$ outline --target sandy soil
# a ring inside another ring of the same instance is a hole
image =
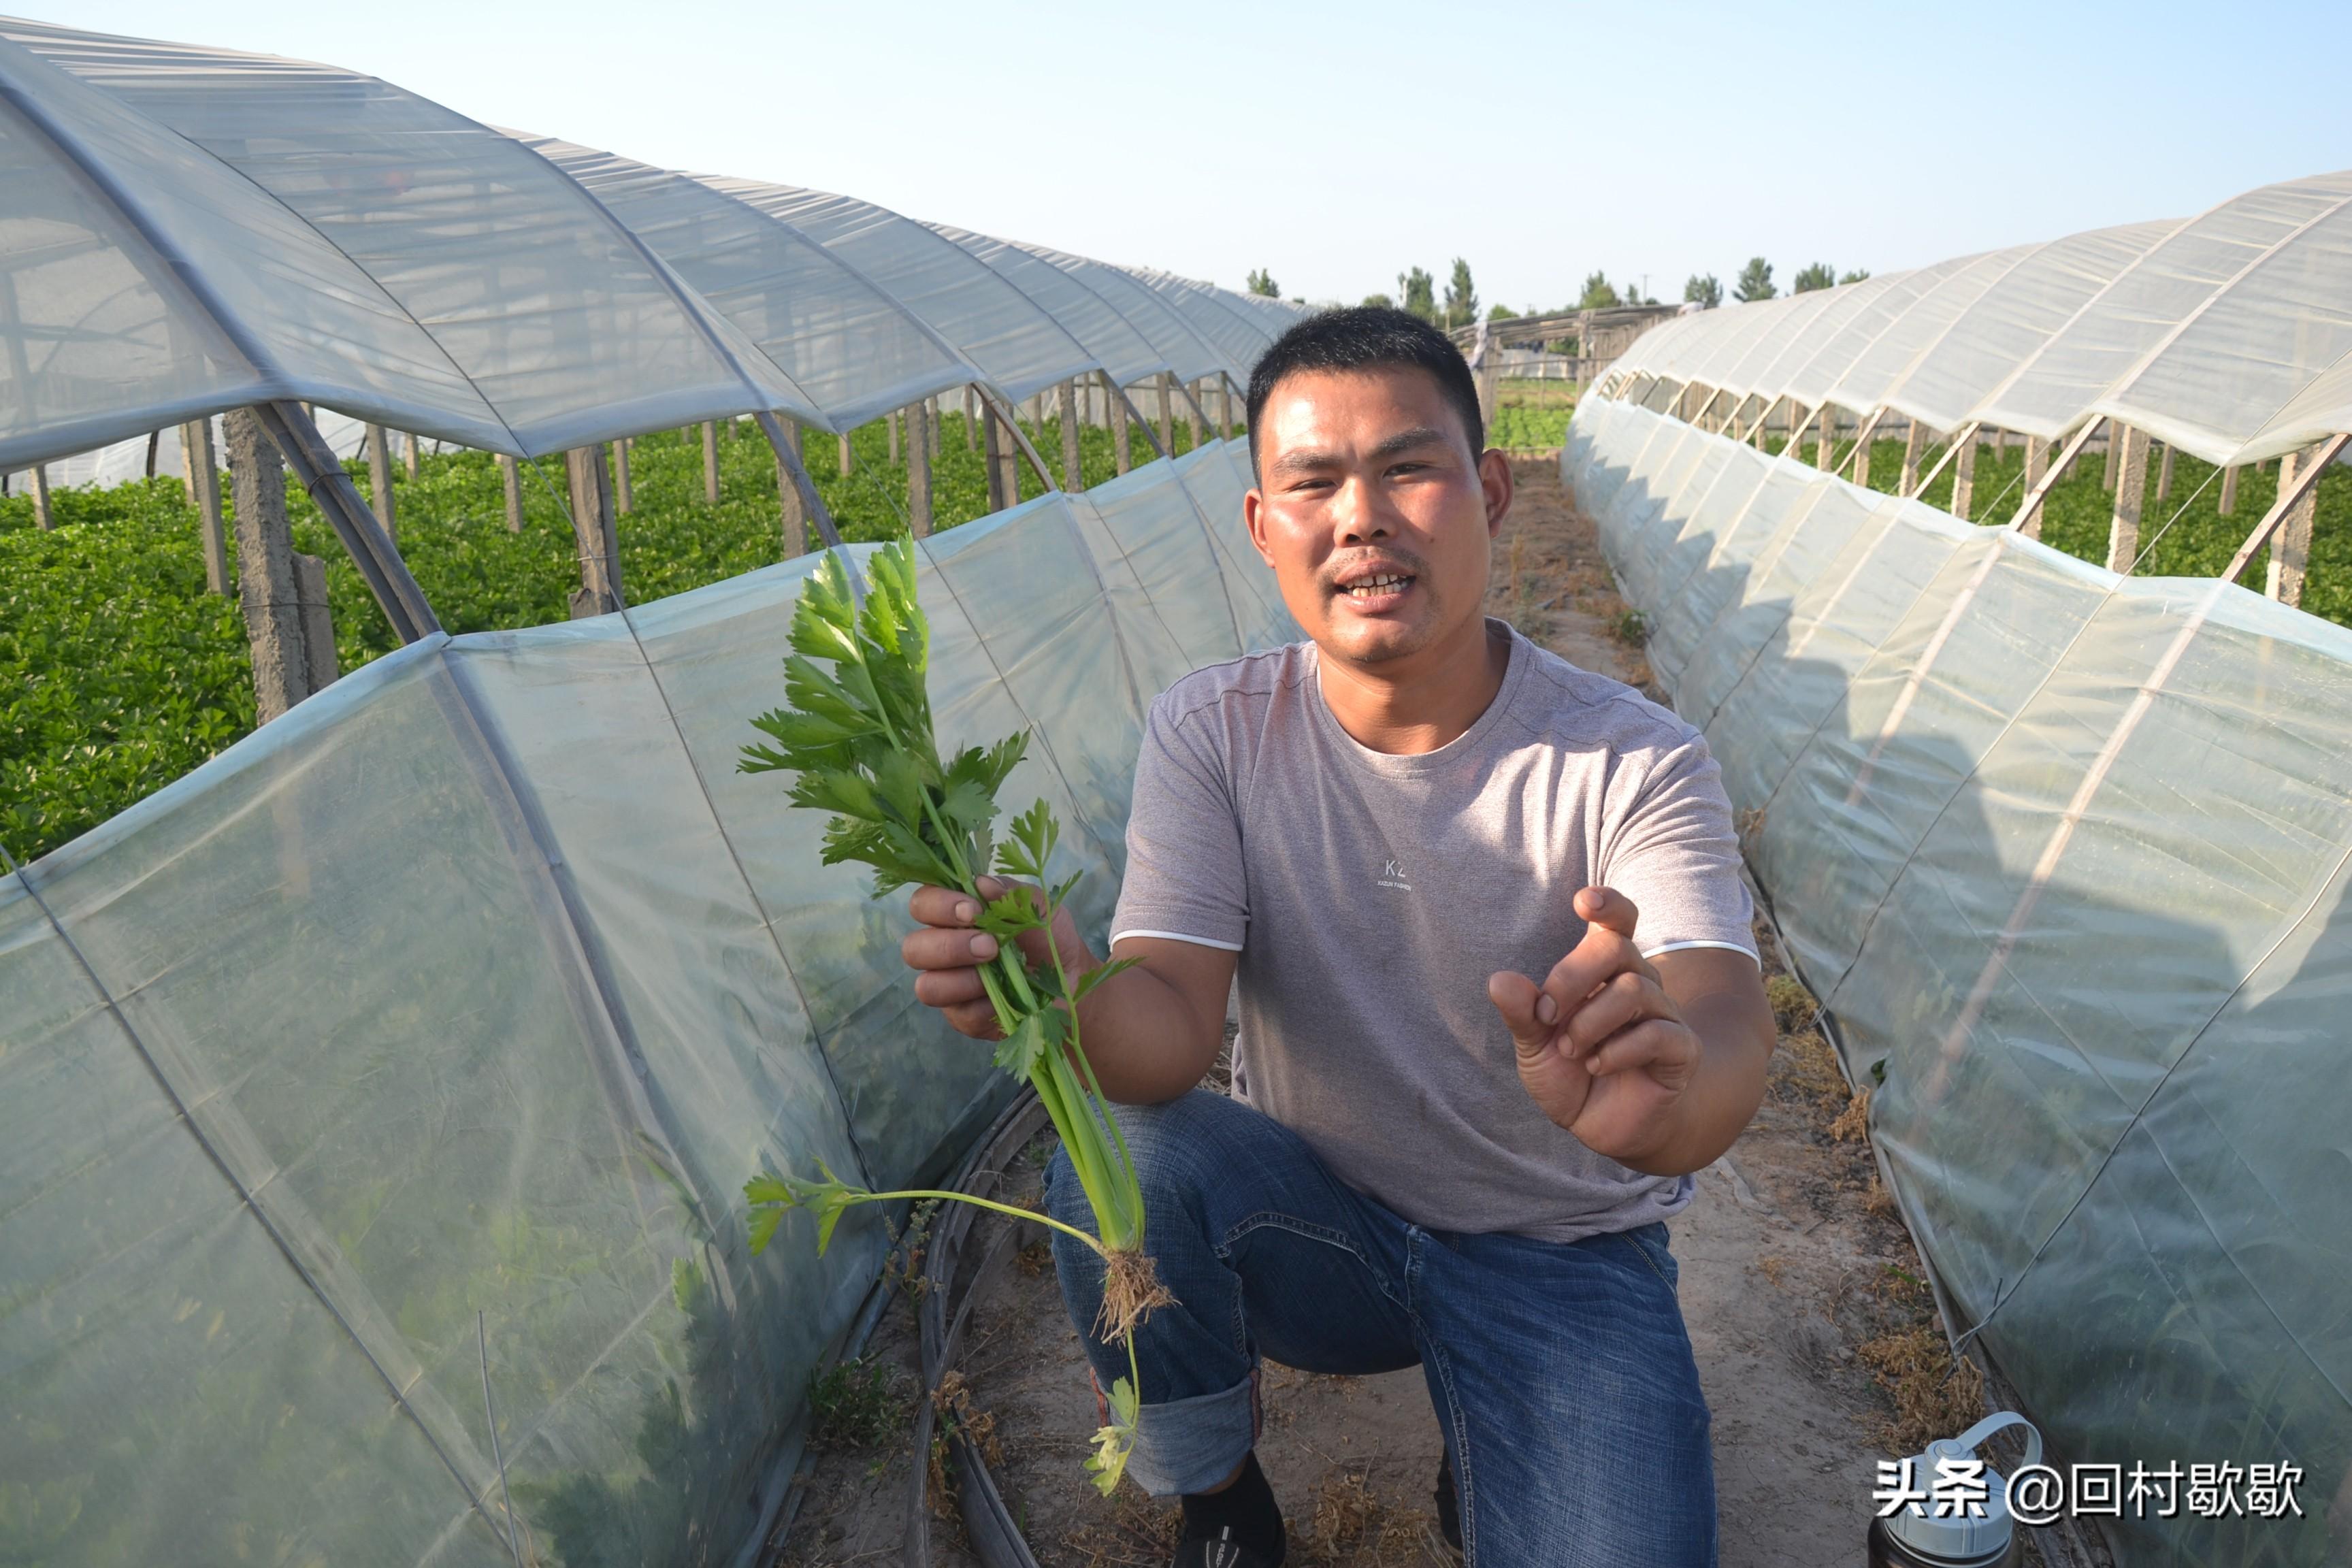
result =
[[[1683,1305],[1714,1415],[1723,1568],[1831,1568],[1862,1563],[1876,1460],[1957,1429],[1983,1408],[1971,1370],[1953,1373],[1910,1241],[1882,1194],[1833,1057],[1811,1028],[1812,1002],[1784,977],[1774,992],[1784,1031],[1765,1106],[1732,1152],[1701,1174],[1697,1201],[1672,1225]],[[1095,1495],[1079,1468],[1096,1408],[1036,1226],[979,1281],[965,1367],[972,1418],[989,1430],[992,1472],[1044,1568],[1166,1563],[1174,1513],[1127,1488],[1108,1501]],[[1442,1449],[1420,1373],[1348,1380],[1270,1369],[1261,1458],[1292,1521],[1292,1562],[1349,1568],[1454,1561],[1436,1539],[1431,1489]],[[1622,613],[1588,524],[1566,504],[1550,462],[1518,463],[1520,498],[1498,552],[1492,606],[1570,661],[1645,685],[1650,676],[1637,648],[1619,640]],[[901,1559],[914,1463],[903,1439],[865,1449],[847,1438],[818,1454],[803,1504],[781,1544],[780,1562],[808,1568]],[[915,1385],[912,1314],[903,1298],[888,1310],[867,1356],[902,1410]],[[934,1562],[961,1563],[950,1500],[935,1498]],[[983,1226],[965,1256],[979,1257],[988,1239]]]

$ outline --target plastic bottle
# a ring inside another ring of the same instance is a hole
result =
[[[1981,1512],[1972,1513],[1964,1509],[1939,1518],[1932,1505],[1913,1501],[1891,1515],[1873,1518],[1867,1536],[1868,1568],[2017,1568],[2023,1547],[2007,1507],[2005,1479],[1987,1464],[1982,1472],[1986,1490]],[[1987,1417],[1957,1437],[1935,1441],[1910,1461],[1913,1488],[1930,1488],[1937,1476],[1937,1460],[1971,1460],[1983,1439],[2012,1425],[2024,1427],[2027,1435],[2023,1464],[2039,1465],[2042,1447],[2038,1429],[2015,1412],[2000,1412]]]

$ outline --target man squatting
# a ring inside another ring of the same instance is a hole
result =
[[[1475,381],[1456,348],[1433,327],[1400,311],[1365,307],[1321,313],[1288,330],[1255,367],[1246,405],[1256,485],[1244,500],[1249,531],[1307,640],[1194,671],[1155,699],[1139,758],[1111,953],[1139,961],[1085,999],[1082,1037],[1141,1175],[1148,1247],[1176,1300],[1139,1331],[1143,1404],[1129,1472],[1153,1494],[1183,1499],[1178,1568],[1276,1568],[1286,1550],[1282,1514],[1255,1457],[1259,1357],[1313,1373],[1356,1375],[1421,1366],[1444,1436],[1436,1503],[1447,1539],[1484,1568],[1706,1568],[1717,1555],[1709,1419],[1676,1298],[1666,1223],[1758,1108],[1774,1041],[1727,801],[1699,732],[1619,682],[1573,667],[1482,613],[1493,543],[1514,498],[1507,458],[1486,448]],[[903,951],[923,1000],[971,1037],[995,1033],[974,965],[997,952],[963,894],[921,889]],[[1103,1273],[1094,1253],[1057,1241],[1060,1288],[1103,1385],[1128,1370],[1124,1351],[1092,1338]],[[1235,977],[1240,1016],[1230,1098],[1196,1088],[1216,1057]],[[1091,1230],[1086,1198],[1060,1155],[1046,1184],[1054,1216]],[[1097,964],[1065,912],[1052,935],[1073,975]]]

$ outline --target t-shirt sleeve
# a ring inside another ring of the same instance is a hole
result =
[[[1226,759],[1214,742],[1213,708],[1179,717],[1171,692],[1154,701],[1138,758],[1127,837],[1127,867],[1112,925],[1113,942],[1127,935],[1172,938],[1237,952],[1243,948],[1249,920],[1239,812]]]
[[[1741,875],[1742,860],[1728,801],[1720,784],[1720,770],[1702,738],[1695,733],[1663,751],[1628,805],[1608,825],[1600,880],[1632,899],[1639,911],[1635,944],[1644,956],[1694,947],[1724,947],[1756,956],[1752,904]]]

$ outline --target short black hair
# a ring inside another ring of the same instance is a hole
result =
[[[1261,414],[1276,385],[1290,374],[1317,372],[1365,372],[1393,367],[1413,367],[1430,374],[1463,424],[1474,459],[1484,452],[1485,433],[1476,383],[1461,352],[1446,335],[1423,319],[1391,307],[1368,305],[1328,310],[1306,318],[1285,331],[1258,361],[1252,373],[1246,398],[1247,425],[1254,473],[1256,469]]]

